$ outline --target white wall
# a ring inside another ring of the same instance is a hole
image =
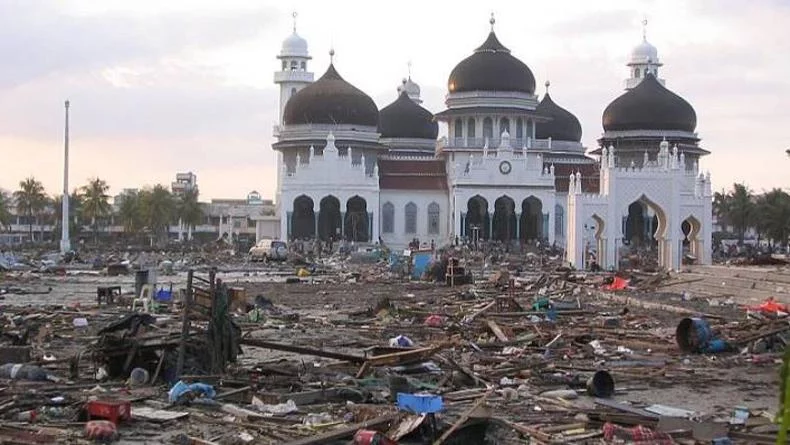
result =
[[[448,194],[445,190],[418,191],[414,190],[381,190],[379,201],[380,205],[378,215],[380,219],[378,226],[383,240],[388,246],[398,248],[406,247],[411,240],[416,237],[422,242],[429,243],[433,239],[438,246],[449,242],[450,210]],[[439,226],[439,234],[428,234],[428,207],[433,201],[440,205]],[[417,233],[406,233],[406,223],[405,206],[410,202],[417,204]],[[395,209],[394,228],[394,233],[383,233],[383,205],[388,202],[392,203]]]

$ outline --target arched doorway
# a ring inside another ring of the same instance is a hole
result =
[[[360,241],[365,242],[369,241],[368,228],[368,216],[365,199],[358,196],[353,196],[347,201],[344,225],[345,229],[344,238],[349,241]]]
[[[584,239],[584,268],[589,270],[595,263],[599,266],[606,264],[606,245],[604,237],[605,229],[605,221],[598,214],[594,214],[585,221],[583,227]]]
[[[291,227],[291,237],[296,239],[311,238],[315,237],[315,215],[313,207],[314,203],[312,199],[304,194],[294,199]]]
[[[665,213],[661,207],[644,195],[627,206],[627,211],[623,218],[623,225],[622,230],[623,242],[617,254],[619,266],[625,268],[637,268],[650,270],[662,267],[670,268],[672,264],[672,258],[667,254],[672,250],[667,247],[666,232],[667,222]]]
[[[467,205],[467,211],[465,221],[465,235],[474,242],[475,236],[479,239],[487,239],[489,236],[490,216],[488,210],[488,201],[480,195],[476,195],[468,200]]]
[[[542,202],[534,196],[530,196],[522,201],[521,208],[522,212],[520,217],[521,235],[521,240],[539,240],[543,238],[543,221]]]
[[[517,222],[515,212],[515,203],[512,198],[506,196],[502,196],[495,201],[495,207],[492,222],[493,239],[505,242],[508,242],[516,238]]]
[[[319,219],[318,223],[319,238],[324,241],[335,240],[339,239],[342,222],[341,218],[340,203],[337,197],[330,195],[325,197],[320,201],[319,208]]]
[[[693,216],[690,216],[681,223],[681,230],[684,236],[683,243],[684,253],[687,253],[694,257],[697,261],[701,260],[702,250],[702,242],[700,235],[702,226],[698,219]]]

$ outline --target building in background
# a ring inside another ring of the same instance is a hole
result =
[[[662,267],[678,268],[685,249],[704,263],[711,262],[711,207],[710,176],[700,172],[699,159],[710,152],[701,148],[696,132],[696,114],[689,103],[666,88],[658,75],[659,63],[657,51],[645,38],[634,48],[626,64],[629,71],[625,92],[603,110],[603,134],[596,149],[589,154],[581,143],[582,129],[577,118],[553,99],[563,95],[547,88],[541,99],[536,92],[536,80],[531,70],[497,39],[492,16],[490,32],[481,45],[450,71],[444,110],[434,114],[420,106],[419,87],[410,77],[399,84],[395,101],[380,110],[370,97],[343,78],[332,59],[324,74],[314,83],[306,62],[310,59],[306,42],[294,32],[283,42],[281,71],[274,74],[280,89],[280,120],[275,129],[278,174],[276,194],[281,238],[289,240],[311,238],[369,243],[381,241],[393,247],[404,247],[414,239],[440,245],[458,240],[480,239],[508,244],[552,244],[565,247],[567,261],[577,267],[586,267],[593,258],[603,267],[617,267],[624,247],[651,250]],[[447,125],[448,135],[438,140],[437,120]]]

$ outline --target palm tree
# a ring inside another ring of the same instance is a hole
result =
[[[772,190],[765,193],[758,198],[757,209],[760,216],[758,224],[763,232],[770,240],[779,242],[784,246],[787,242],[790,231],[790,195],[777,187]]]
[[[70,195],[69,200],[69,236],[73,238],[80,232],[81,221],[79,217],[82,213],[82,199],[77,189],[74,189]],[[60,236],[62,221],[62,196],[61,194],[53,196],[51,200],[53,207],[54,222],[53,229],[55,237]]]
[[[88,183],[80,189],[82,201],[82,213],[84,218],[91,221],[94,234],[94,244],[98,239],[98,234],[99,220],[110,215],[111,211],[111,207],[108,201],[109,195],[107,194],[109,187],[105,181],[97,177],[90,179]]]
[[[746,185],[735,183],[732,191],[728,195],[728,219],[733,226],[738,235],[739,245],[743,244],[745,233],[749,228],[754,226],[755,206],[751,190]]]
[[[33,240],[33,228],[34,216],[37,220],[39,215],[46,207],[48,199],[45,193],[42,183],[33,177],[29,177],[19,183],[20,189],[13,193],[16,204],[16,210],[26,216],[28,220],[30,239],[31,243]]]
[[[715,192],[714,194],[712,206],[714,215],[716,216],[718,224],[724,232],[729,224],[727,217],[729,212],[729,206],[730,202],[728,194],[723,190],[720,192]]]
[[[199,193],[197,188],[187,190],[179,197],[177,211],[181,227],[186,226],[188,231],[187,239],[192,240],[192,232],[197,225],[200,224],[203,218],[203,211],[198,200]]]
[[[120,221],[124,228],[124,234],[136,234],[142,227],[143,223],[143,218],[141,204],[140,193],[136,191],[127,191],[122,194],[118,214]]]
[[[3,190],[0,190],[0,231],[11,227],[12,216],[10,208],[11,206],[11,199],[8,193]]]
[[[160,240],[166,239],[169,225],[173,220],[176,214],[176,202],[170,192],[165,186],[159,184],[150,189],[142,191],[140,198],[143,220],[156,238]]]

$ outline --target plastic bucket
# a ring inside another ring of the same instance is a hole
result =
[[[601,398],[609,398],[615,393],[615,383],[613,378],[609,372],[605,371],[597,371],[593,376],[588,379],[587,384],[587,391],[589,395]]]
[[[713,338],[713,335],[709,325],[706,320],[699,318],[684,318],[679,323],[676,330],[676,341],[679,347],[683,352],[692,353],[705,351]]]

